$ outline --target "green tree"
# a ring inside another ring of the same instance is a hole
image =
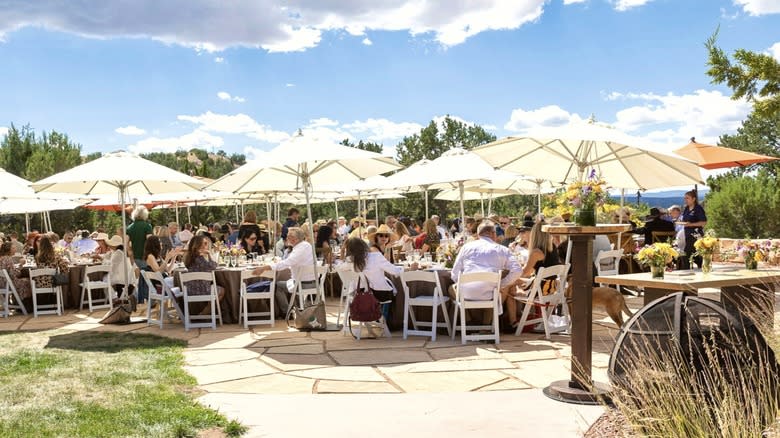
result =
[[[28,160],[35,149],[35,136],[34,132],[29,125],[24,125],[20,130],[12,123],[8,131],[0,144],[0,166],[8,172],[24,178]]]
[[[378,153],[382,154],[383,150],[383,145],[378,143],[372,142],[365,142],[361,140],[356,144],[349,141],[349,139],[345,139],[339,144],[346,146]]]
[[[81,164],[81,145],[71,142],[67,135],[52,131],[49,135],[44,131],[39,141],[36,141],[34,150],[28,159],[25,173],[28,179],[36,181],[71,168]]]
[[[461,147],[468,149],[497,140],[496,136],[484,130],[481,126],[466,124],[447,115],[442,122],[442,131],[433,119],[426,127],[422,128],[419,134],[404,137],[397,147],[398,160],[400,164],[407,166],[423,159],[433,160],[446,151],[454,147]]]
[[[707,73],[712,79],[713,83],[719,84],[726,83],[733,91],[733,99],[745,99],[753,103],[755,111],[762,116],[770,116],[780,112],[780,62],[767,54],[750,51],[743,49],[737,49],[734,53],[734,63],[730,60],[723,50],[716,46],[719,29],[705,43],[709,55],[708,63],[710,67]]]
[[[765,172],[760,172],[754,177],[732,175],[721,179],[717,191],[711,191],[706,198],[706,204],[708,220],[708,228],[716,229],[719,235],[737,238],[747,236],[754,238],[775,237],[780,234],[780,194],[777,179]]]

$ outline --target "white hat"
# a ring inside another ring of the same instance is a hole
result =
[[[109,239],[107,234],[105,233],[97,233],[97,234],[93,239],[93,240],[98,241],[102,240],[107,242]]]
[[[116,247],[121,246],[123,242],[121,237],[117,235],[115,235],[108,239],[106,240],[106,244],[111,247]]]

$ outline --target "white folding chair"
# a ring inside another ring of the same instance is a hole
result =
[[[53,284],[53,277],[52,280],[52,286],[44,288],[36,286],[36,279],[47,276],[52,277],[57,271],[52,268],[43,268],[30,271],[30,276],[33,304],[33,314],[36,319],[38,315],[51,314],[62,315],[62,296],[61,287]],[[55,296],[56,304],[38,304],[38,295],[46,295],[51,294]]]
[[[15,287],[6,269],[0,270],[0,274],[5,283],[5,287],[0,287],[0,294],[3,306],[2,315],[5,319],[9,316],[12,309],[17,309],[21,311],[23,315],[27,315],[27,312]],[[14,304],[10,304],[10,298],[12,295],[14,299]]]
[[[314,267],[310,265],[299,267],[295,270],[294,276],[295,280],[295,286],[293,294],[290,300],[290,306],[294,305],[296,298],[298,299],[298,303],[299,309],[303,309],[307,298],[312,303],[316,302],[318,295],[320,299],[324,300],[324,289],[322,286],[322,277],[327,271],[327,267],[318,267],[316,281],[300,281],[304,277],[309,278],[313,277]]]
[[[550,331],[549,320],[553,310],[559,305],[563,305],[564,313],[565,317],[568,318],[568,310],[566,304],[565,290],[566,286],[566,279],[569,268],[569,264],[540,268],[535,277],[531,287],[527,296],[514,296],[515,299],[525,304],[523,312],[515,334],[517,337],[521,334],[524,326],[530,324],[543,323],[546,339],[550,339]],[[545,280],[552,280],[556,282],[554,292],[547,295],[543,295],[542,285]],[[540,307],[542,316],[539,318],[528,320],[529,312],[533,306]]]
[[[176,298],[182,296],[182,292],[180,288],[176,287],[169,287],[161,273],[142,270],[140,281],[144,281],[148,289],[148,303],[146,311],[147,325],[156,324],[162,329],[165,316],[169,318],[172,316],[167,313],[166,304],[169,302],[181,318],[183,314]],[[159,302],[159,319],[155,319],[152,313],[152,309],[154,301]],[[162,285],[159,291],[155,286],[153,280]]]
[[[599,252],[594,260],[594,263],[596,270],[598,276],[615,275],[619,275],[619,267],[623,254],[623,249],[617,249],[619,250],[603,251]],[[620,291],[620,287],[618,284],[616,287],[618,291]],[[606,286],[605,284],[601,284],[601,286]]]
[[[249,325],[266,324],[273,326],[275,322],[274,307],[274,300],[276,284],[276,278],[275,271],[272,270],[264,272],[260,275],[254,274],[249,270],[241,271],[240,290],[240,298],[239,321],[243,318],[245,328],[249,328]],[[257,280],[261,278],[266,279],[270,279],[270,287],[269,291],[261,292],[251,292],[247,290],[247,281],[253,279]],[[249,312],[248,307],[248,303],[252,300],[268,300],[269,311],[263,312]],[[267,319],[249,319],[255,317],[263,317],[264,315]]]
[[[95,309],[112,308],[113,291],[111,287],[110,276],[111,264],[104,264],[102,265],[85,266],[83,279],[80,285],[82,289],[80,303],[80,309],[83,309],[87,303],[90,314]],[[93,298],[93,291],[103,291],[103,296],[98,298]],[[92,277],[97,277],[100,273],[100,279],[94,281],[89,277],[93,273]]]
[[[213,272],[183,272],[179,274],[182,287],[184,303],[184,319],[185,331],[189,331],[190,328],[203,328],[210,327],[216,331],[216,319],[219,318],[220,325],[222,325],[222,318],[215,277]],[[210,283],[209,288],[210,293],[206,295],[191,295],[188,291],[188,284],[192,281],[205,281]],[[189,309],[189,303],[202,302],[209,304],[210,311],[210,315],[191,315]],[[192,322],[198,320],[210,320],[210,322]]]
[[[432,341],[436,341],[438,327],[445,327],[450,335],[451,333],[451,328],[448,314],[446,304],[449,300],[449,296],[444,296],[440,283],[438,273],[427,271],[407,271],[401,273],[401,278],[404,291],[405,302],[404,303],[404,317],[403,338],[406,339],[409,334],[413,335],[430,336]],[[416,282],[428,283],[433,289],[432,295],[419,295],[415,297],[410,297],[409,283]],[[424,321],[418,321],[414,312],[414,307],[430,307],[432,314],[432,319],[430,322]],[[440,306],[444,318],[444,322],[437,322],[438,312]],[[412,331],[408,329],[408,319],[411,317],[413,327]],[[431,328],[427,331],[418,329],[418,326]]]
[[[337,325],[340,324],[342,312],[343,312],[345,320],[344,328],[347,328],[346,324],[349,317],[349,306],[353,292],[359,276],[360,275],[350,268],[348,269],[337,270],[337,273],[342,283],[341,293],[339,303],[339,308],[337,316]]]
[[[496,344],[500,344],[499,317],[502,312],[499,287],[500,287],[501,273],[487,272],[472,272],[459,275],[457,284],[455,285],[456,291],[455,309],[453,325],[453,329],[451,334],[453,341],[457,332],[458,323],[459,317],[461,322],[461,332],[462,344],[466,344],[469,340],[477,341],[482,340],[493,340]],[[488,300],[467,300],[460,292],[465,284],[479,282],[481,288],[484,284],[485,289],[492,289],[492,298]],[[493,323],[490,325],[467,325],[466,318],[466,309],[485,309],[493,311]],[[486,334],[468,334],[468,330],[492,330],[492,333]]]

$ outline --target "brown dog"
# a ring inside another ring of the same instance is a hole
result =
[[[595,310],[602,307],[612,320],[620,327],[624,324],[622,313],[625,312],[630,317],[633,315],[627,306],[623,296],[617,289],[606,287],[593,287],[592,298],[592,308]],[[567,303],[570,315],[572,315],[571,297],[572,295],[572,284],[571,279],[568,280],[565,294],[567,299]]]

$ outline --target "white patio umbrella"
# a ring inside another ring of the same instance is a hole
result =
[[[695,163],[643,147],[642,141],[613,129],[592,122],[556,128],[540,128],[530,130],[522,136],[505,138],[476,148],[472,150],[495,168],[545,179],[557,184],[583,180],[592,168],[613,188],[648,189],[702,183],[701,173]]]
[[[453,148],[443,153],[440,157],[431,161],[423,160],[412,165],[407,168],[388,177],[386,182],[388,187],[405,188],[409,191],[426,191],[426,218],[428,217],[427,196],[427,189],[456,189],[463,195],[466,187],[478,185],[486,183],[500,173],[474,153],[461,148]],[[460,209],[461,224],[465,219],[463,196],[461,196]]]
[[[483,191],[476,187],[469,187],[464,189],[463,198],[464,201],[480,200],[481,206],[481,212],[482,216],[485,216],[484,202],[485,198],[489,199],[488,211],[491,211],[492,199],[499,198],[512,195],[519,194],[517,191],[505,190]],[[460,189],[447,189],[440,192],[433,198],[437,200],[454,201],[459,201],[461,197]]]
[[[299,133],[269,152],[229,173],[205,188],[239,194],[264,193],[271,191],[303,191],[309,220],[314,222],[311,212],[311,195],[314,187],[319,187],[329,184],[356,182],[375,175],[392,171],[402,167],[391,158],[372,152],[337,144],[309,135]],[[314,242],[313,227],[310,227],[310,240]],[[313,244],[312,249],[316,273],[316,257]]]
[[[126,228],[125,204],[128,199],[157,193],[190,191],[199,189],[206,184],[194,178],[128,152],[120,151],[106,154],[97,159],[51,176],[32,184],[32,188],[39,192],[55,192],[72,193],[87,196],[116,194],[122,206],[122,218],[123,232]],[[128,282],[125,274],[124,284],[126,292]]]

